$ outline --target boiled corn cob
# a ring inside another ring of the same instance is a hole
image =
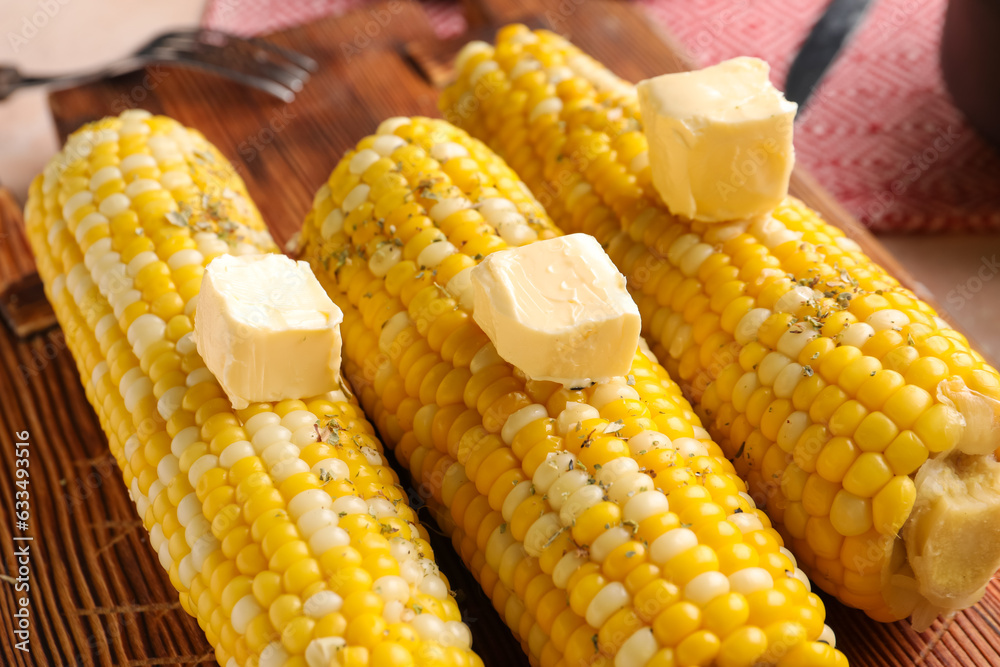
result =
[[[647,149],[634,88],[555,34],[512,25],[500,32],[496,46],[473,42],[458,56],[458,80],[441,97],[444,114],[486,141],[510,162],[566,231],[586,231],[596,236],[628,279],[654,350],[681,384],[757,499],[762,502],[808,573],[820,587],[883,622],[908,617],[921,629],[940,613],[966,607],[978,600],[1000,562],[1000,469],[993,454],[1000,443],[1000,375],[927,305],[866,257],[857,244],[792,197],[767,216],[721,224],[697,223],[671,215],[652,187]]]
[[[503,360],[471,316],[472,288],[468,274],[486,254],[560,234],[511,170],[482,144],[445,122],[421,118],[389,119],[345,156],[317,195],[301,234],[301,251],[344,314],[345,370],[369,414],[439,515],[460,553],[536,665],[576,667],[587,665],[846,665],[824,620],[824,607],[763,513],[756,509],[731,465],[707,435],[678,388],[647,352],[636,351],[630,375],[579,389],[530,379]]]
[[[185,610],[199,620],[220,665],[296,665],[312,667],[339,665],[482,665],[469,648],[470,635],[434,561],[426,537],[359,407],[342,395],[255,405],[235,413],[196,350],[191,332],[204,265],[221,253],[271,252],[275,247],[233,166],[200,135],[172,120],[137,110],[79,129],[31,187],[25,219],[38,266],[87,391],[150,538]]]

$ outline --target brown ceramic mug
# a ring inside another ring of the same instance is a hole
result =
[[[946,13],[941,46],[941,66],[946,85],[955,103],[974,126],[996,146],[1000,147],[1000,0],[950,0]]]

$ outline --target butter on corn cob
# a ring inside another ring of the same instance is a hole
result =
[[[807,572],[820,587],[883,622],[912,616],[915,627],[924,628],[940,613],[963,608],[977,601],[1000,563],[1000,468],[993,453],[1000,444],[1000,375],[928,306],[867,258],[857,244],[791,197],[766,217],[711,225],[672,216],[654,191],[635,89],[555,34],[512,25],[501,31],[496,47],[474,41],[457,58],[458,79],[441,97],[444,114],[486,141],[511,163],[566,231],[592,233],[627,277],[653,348],[680,383],[758,500],[762,501]]]
[[[580,389],[529,379],[502,359],[471,316],[472,290],[468,274],[486,254],[560,234],[507,165],[482,144],[445,122],[421,118],[389,119],[345,156],[317,195],[301,234],[302,252],[344,314],[345,370],[367,411],[450,531],[459,552],[536,665],[575,667],[583,665],[846,665],[824,620],[824,607],[763,513],[755,508],[732,466],[710,440],[678,387],[646,353],[637,350],[630,374]]]
[[[482,665],[469,648],[470,635],[434,561],[425,535],[385,459],[375,433],[354,402],[335,395],[254,405],[235,413],[192,341],[192,320],[204,266],[219,253],[269,252],[276,249],[233,166],[197,132],[141,111],[128,111],[80,129],[31,186],[25,221],[41,275],[79,369],[88,398],[97,413],[140,516],[185,610],[197,618],[223,666]]]

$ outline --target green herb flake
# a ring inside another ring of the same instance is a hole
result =
[[[185,214],[182,212],[171,211],[166,214],[167,221],[176,226],[181,227],[185,227],[189,225],[190,214]]]

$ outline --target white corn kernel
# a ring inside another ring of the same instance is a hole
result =
[[[433,144],[430,150],[430,156],[439,162],[444,162],[453,158],[469,157],[469,152],[465,147],[457,143],[449,141]]]
[[[343,227],[344,215],[340,209],[334,209],[325,217],[320,229],[320,234],[325,240],[330,238],[341,231]]]
[[[730,590],[730,581],[725,575],[717,571],[708,571],[694,577],[684,586],[684,597],[700,607],[704,607],[709,602],[719,596],[727,594]]]
[[[629,541],[632,538],[631,531],[619,526],[615,526],[606,530],[593,540],[589,547],[590,556],[593,561],[600,563],[606,560],[613,550]]]
[[[560,511],[568,498],[572,495],[579,489],[587,485],[589,477],[587,473],[580,469],[575,469],[565,472],[550,486],[547,494],[550,506],[556,511]]]
[[[650,557],[657,565],[662,565],[675,556],[697,545],[698,541],[694,532],[686,528],[675,528],[663,534],[650,544]]]
[[[350,160],[348,167],[351,174],[360,176],[373,164],[379,160],[381,156],[375,150],[365,148],[355,153]]]
[[[745,595],[749,595],[755,592],[772,589],[774,585],[772,576],[766,569],[758,567],[750,567],[735,572],[728,577],[731,591]]]
[[[624,505],[623,514],[624,520],[638,524],[645,519],[665,513],[669,510],[669,502],[666,495],[661,492],[653,490],[647,490],[631,497]]]
[[[545,406],[538,404],[531,404],[515,412],[508,417],[501,430],[501,436],[505,443],[509,445],[513,442],[515,436],[521,429],[537,420],[547,418],[548,414]]]
[[[601,628],[611,615],[627,606],[631,598],[625,586],[620,582],[614,581],[601,588],[591,601],[585,612],[585,618],[590,627]]]
[[[353,188],[349,194],[345,197],[342,207],[345,213],[350,213],[366,201],[367,201],[370,191],[370,186],[366,184],[362,183]]]
[[[660,648],[658,643],[649,627],[644,627],[633,633],[621,646],[614,659],[614,667],[632,667],[636,665],[644,665],[653,657]]]
[[[440,223],[453,214],[472,207],[472,202],[467,199],[460,197],[442,199],[434,204],[428,212],[429,217],[436,222]]]

